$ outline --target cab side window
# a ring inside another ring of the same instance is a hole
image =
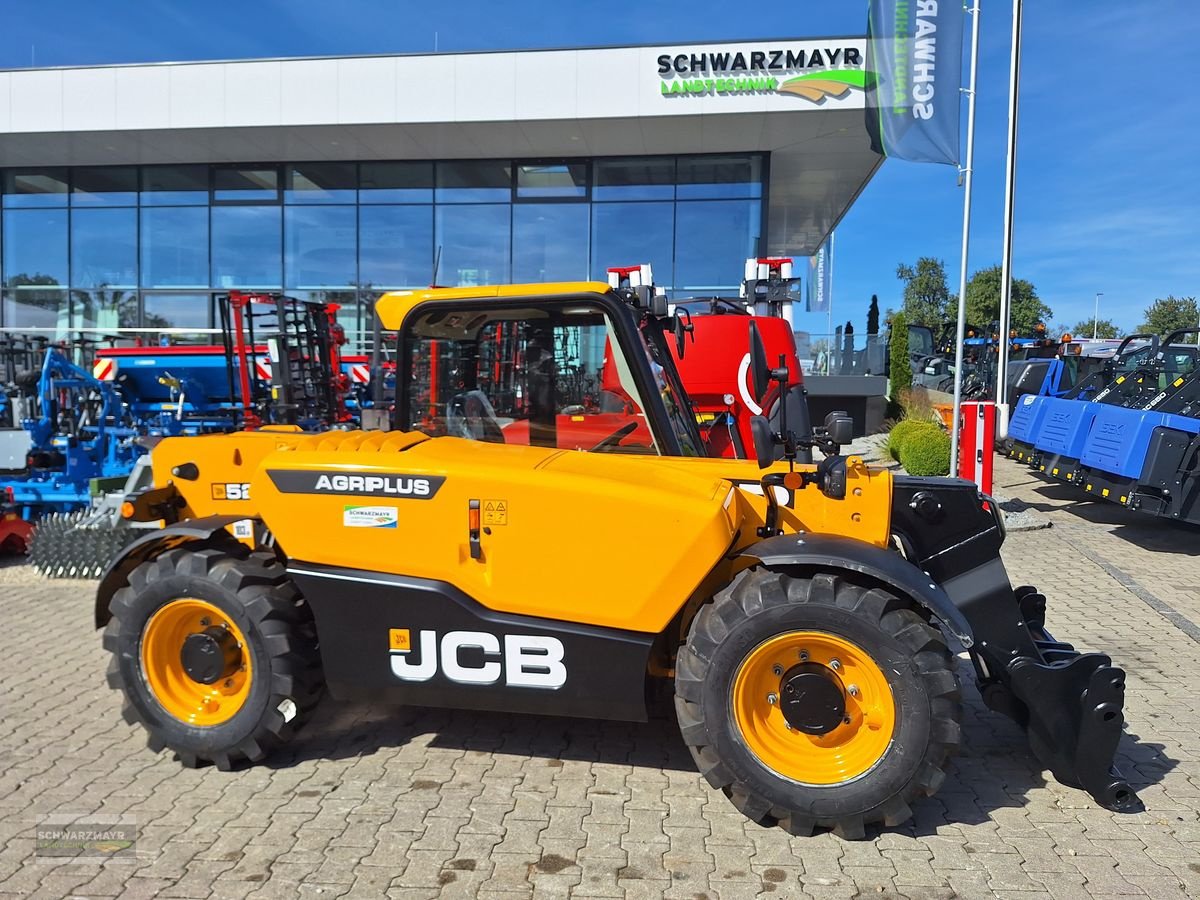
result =
[[[635,382],[625,360],[612,351],[620,345],[603,311],[583,308],[572,310],[499,310],[491,312],[432,312],[419,317],[402,338],[409,379],[407,419],[399,425],[436,436],[449,435],[486,442],[612,452],[658,453]]]

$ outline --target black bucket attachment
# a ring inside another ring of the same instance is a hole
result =
[[[1122,734],[1125,673],[1103,653],[1080,653],[1069,644],[1056,641],[1044,628],[1045,597],[1028,585],[1012,592],[1033,647],[1012,648],[1006,667],[997,672],[986,658],[980,668],[982,692],[986,705],[1009,716],[1024,727],[1035,756],[1062,784],[1086,790],[1102,806],[1113,811],[1131,811],[1141,808],[1136,793],[1112,763]]]

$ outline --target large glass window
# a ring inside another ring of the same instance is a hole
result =
[[[232,206],[212,208],[212,285],[222,289],[278,289],[282,283],[282,233],[281,208],[277,206]]]
[[[64,329],[86,321],[104,328],[131,327],[140,321],[179,320],[190,330],[209,313],[185,298],[219,290],[243,289],[354,293],[342,315],[353,318],[350,307],[369,306],[379,291],[430,284],[461,285],[603,279],[608,266],[650,262],[658,283],[678,296],[735,291],[742,275],[742,259],[760,251],[763,159],[759,154],[597,159],[319,162],[10,168],[0,171],[0,271],[5,297],[0,327]]]
[[[209,168],[203,165],[184,165],[180,166],[150,166],[142,168],[142,189],[140,197],[142,206],[181,205],[207,205],[209,201]]]
[[[761,228],[761,207],[757,200],[732,200],[728,201],[699,201],[678,203],[676,213],[677,233],[683,238],[676,243],[674,285],[677,296],[723,293],[738,290],[743,274],[741,264],[746,258],[757,255]]]
[[[68,214],[65,209],[55,210],[6,210],[3,215],[3,260],[5,285],[10,288],[56,285],[66,286],[68,282],[68,249],[67,228]]]
[[[214,187],[213,198],[215,202],[253,203],[266,202],[277,202],[279,198],[279,173],[277,167],[267,167],[219,167],[214,170],[213,183]]]
[[[291,288],[312,289],[354,285],[356,281],[356,209],[352,206],[330,207],[288,207],[285,211],[286,252],[285,257],[285,285]]]
[[[71,328],[76,329],[93,329],[105,332],[111,332],[123,328],[135,328],[139,326],[138,293],[131,289],[102,287],[92,290],[72,290],[71,295]]]
[[[10,208],[21,207],[65,206],[67,202],[68,183],[67,170],[63,168],[47,168],[45,169],[10,169],[5,171],[3,205]]]
[[[173,328],[206,329],[210,327],[210,295],[206,293],[185,294],[165,293],[145,293],[143,296],[142,327],[155,328]]]
[[[361,163],[360,170],[359,203],[431,203],[433,199],[433,163],[385,162]]]
[[[589,207],[584,204],[544,203],[518,204],[513,207],[513,281],[518,282],[535,282],[581,280],[587,278],[589,241]]]
[[[627,158],[598,161],[593,166],[594,174],[593,199],[601,201],[614,200],[646,200],[673,199],[675,195],[676,162],[674,157],[648,157],[644,158]]]
[[[436,201],[441,202],[506,202],[511,200],[511,166],[507,161],[457,162],[438,163],[436,167]]]
[[[715,156],[711,157],[679,157],[677,175],[678,182],[677,199],[761,198],[761,158],[757,156]]]
[[[285,202],[310,204],[321,203],[353,203],[356,198],[356,166],[352,163],[303,163],[289,166],[286,172]]]
[[[207,287],[209,282],[209,209],[201,207],[160,207],[141,210],[141,284],[147,287]]]
[[[433,211],[431,206],[363,206],[359,210],[359,283],[366,288],[389,288],[410,287],[429,284],[433,279]]]
[[[76,209],[71,215],[71,286],[83,288],[107,287],[133,288],[137,287],[137,210],[132,208],[96,209]]]
[[[517,165],[517,198],[546,198],[579,199],[587,197],[587,165],[583,163],[548,163],[546,164]]]
[[[591,267],[593,277],[605,280],[607,267],[651,263],[657,284],[667,286],[673,283],[673,249],[675,233],[674,203],[669,202],[616,202],[612,203],[597,203],[592,206],[592,246]]]
[[[25,285],[15,290],[5,291],[3,318],[5,329],[25,329],[54,330],[63,334],[70,328],[68,295],[65,289],[50,288]]]
[[[435,244],[441,253],[436,283],[447,285],[472,285],[506,283],[509,279],[511,205],[453,205],[441,206],[436,209],[435,226]]]
[[[71,204],[77,206],[135,206],[138,198],[138,175],[136,167],[106,167],[80,168],[73,170]]]

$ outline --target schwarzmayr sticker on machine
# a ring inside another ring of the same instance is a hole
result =
[[[276,489],[283,493],[299,494],[368,496],[395,499],[429,500],[433,498],[445,480],[445,476],[385,473],[355,474],[334,470],[268,470],[268,474]]]
[[[348,527],[381,528],[392,529],[397,528],[398,522],[398,508],[388,506],[362,506],[344,505],[343,510],[343,526]]]

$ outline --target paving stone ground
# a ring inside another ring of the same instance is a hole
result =
[[[916,820],[854,844],[826,835],[802,840],[750,824],[701,781],[670,720],[633,724],[326,704],[298,740],[266,764],[235,773],[183,769],[167,754],[147,751],[141,731],[122,723],[117,695],[104,686],[105,659],[91,626],[92,582],[42,582],[20,566],[0,572],[0,621],[4,622],[0,682],[0,896],[229,898],[528,897],[730,898],[751,897],[1071,898],[1200,896],[1200,644],[1187,630],[1200,616],[1200,532],[1153,522],[1134,513],[1077,501],[1072,490],[1045,485],[1012,463],[1001,462],[997,489],[1043,509],[1053,528],[1011,535],[1004,555],[1015,581],[1040,584],[1050,597],[1049,627],[1082,647],[1109,653],[1128,670],[1127,721],[1118,761],[1145,801],[1145,812],[1116,815],[1038,773],[1017,726],[984,709],[974,689],[966,685],[965,743],[938,796],[915,805]],[[33,859],[34,829],[51,814],[124,815],[139,829],[133,861],[92,864]]]

